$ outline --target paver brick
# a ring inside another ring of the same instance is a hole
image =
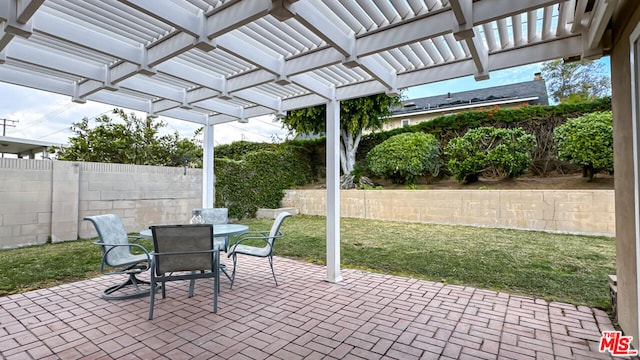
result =
[[[607,314],[599,310],[559,303],[548,304],[542,300],[479,289],[343,269],[343,282],[335,284],[325,282],[323,267],[276,257],[280,287],[265,281],[261,259],[243,259],[243,270],[233,290],[222,289],[218,314],[210,312],[211,293],[200,287],[193,298],[187,298],[187,287],[179,283],[168,284],[170,296],[157,303],[154,321],[147,321],[148,300],[138,299],[116,302],[103,300],[98,295],[106,287],[118,282],[117,276],[101,277],[77,283],[0,298],[0,358],[9,359],[37,358],[44,359],[70,358],[97,359],[119,357],[137,359],[308,359],[469,359],[474,358],[529,359],[612,358],[596,351],[601,329],[613,328]]]

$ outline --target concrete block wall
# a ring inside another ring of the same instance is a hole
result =
[[[185,176],[183,167],[166,167],[97,163],[80,163],[78,219],[95,214],[113,213],[121,217],[128,231],[135,232],[145,229],[150,225],[165,224],[188,223],[193,208],[201,207],[202,201],[202,169],[187,169]],[[96,236],[92,225],[84,220],[80,225],[78,233],[81,238],[86,238]]]
[[[49,239],[54,242],[96,237],[95,228],[88,222],[82,220],[84,216],[111,213],[121,216],[128,232],[136,232],[154,224],[187,223],[190,217],[191,209],[201,207],[202,197],[202,169],[187,169],[186,175],[183,168],[39,160],[17,159],[0,159],[0,248],[9,248],[46,243]]]
[[[408,190],[347,190],[341,192],[341,215],[345,217],[385,220],[464,225],[535,230],[568,233],[596,235],[615,236],[615,207],[613,190],[432,190],[425,191]],[[297,207],[301,214],[314,215],[326,215],[326,190],[287,190],[281,203],[283,207]]]
[[[11,248],[20,246],[41,244],[46,243],[50,236],[51,203],[52,193],[51,188],[53,163],[49,160],[33,160],[0,158],[0,248]]]

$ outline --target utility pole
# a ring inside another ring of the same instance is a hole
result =
[[[9,127],[16,127],[16,125],[15,125],[18,121],[19,120],[14,120],[3,118],[0,120],[3,129],[2,132],[2,136],[5,136],[6,134],[6,128]]]

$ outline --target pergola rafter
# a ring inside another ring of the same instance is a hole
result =
[[[597,56],[603,53],[602,43],[608,20],[617,0],[600,0],[589,10],[584,0],[533,0],[525,2],[504,0],[398,1],[362,3],[277,0],[207,0],[199,7],[182,0],[159,2],[139,0],[113,0],[81,4],[76,0],[3,0],[0,9],[3,31],[0,35],[0,61],[15,71],[23,71],[26,76],[16,77],[0,70],[0,80],[67,95],[77,102],[93,100],[124,107],[119,90],[127,90],[127,105],[136,110],[202,123],[207,121],[222,122],[321,104],[335,95],[340,100],[383,92],[396,95],[401,88],[468,75],[484,80],[493,70],[561,57]],[[218,67],[196,61],[208,57],[231,65]],[[542,50],[536,57],[519,56],[532,46]],[[275,94],[266,84],[277,84],[286,90]],[[323,69],[329,69],[336,78],[328,83]],[[123,16],[122,30],[111,13]],[[518,61],[504,61],[500,59],[505,52]],[[137,24],[130,35],[125,27],[128,22]],[[581,38],[582,48],[575,49],[574,38]],[[231,98],[240,100],[244,105],[223,102]],[[82,6],[82,14],[74,13]],[[296,90],[288,91],[292,83]]]

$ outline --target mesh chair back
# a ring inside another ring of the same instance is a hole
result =
[[[88,216],[83,218],[92,222],[97,232],[100,242],[104,244],[115,244],[119,245],[128,244],[128,236],[124,225],[122,221],[117,215],[111,214],[105,214],[103,215]],[[108,251],[114,246],[102,245],[103,257],[106,253],[105,262],[108,266],[116,267],[131,262],[132,254],[129,246],[117,246],[112,251]]]
[[[201,211],[201,215],[203,219],[205,224],[228,224],[228,208],[202,208]],[[220,249],[227,252],[228,242],[228,237],[223,236],[219,236],[214,238],[214,243],[219,245]]]
[[[205,251],[213,249],[213,226],[209,224],[193,224],[191,225],[174,225],[152,226],[152,230],[155,254]],[[199,254],[159,255],[154,257],[155,261],[155,270],[157,275],[171,272],[201,270],[215,270],[213,252]]]
[[[281,226],[283,222],[287,217],[291,217],[293,215],[287,212],[282,212],[277,215],[277,216],[272,226],[269,234],[269,238],[268,240],[270,244],[273,244],[273,242],[275,238],[278,234]]]
[[[201,208],[201,214],[206,224],[228,224],[228,208]]]

